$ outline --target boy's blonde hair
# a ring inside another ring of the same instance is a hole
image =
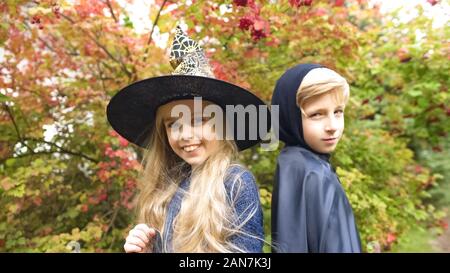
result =
[[[314,97],[319,96],[324,94],[328,92],[333,92],[338,103],[346,105],[350,95],[350,89],[346,79],[341,76],[333,70],[326,68],[316,68],[307,73],[302,82],[297,92],[296,99],[297,105],[301,110],[304,115],[303,107],[310,98]]]

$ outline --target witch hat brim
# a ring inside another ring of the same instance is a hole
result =
[[[226,112],[227,105],[236,106],[242,105],[244,109],[249,106],[256,106],[256,120],[250,120],[250,115],[244,116],[245,135],[241,141],[242,132],[238,135],[238,127],[233,125],[234,139],[240,151],[246,149],[260,142],[267,134],[270,129],[270,111],[265,103],[252,93],[238,86],[225,81],[215,79],[206,57],[198,43],[186,36],[179,26],[177,27],[176,34],[172,48],[171,57],[171,63],[176,68],[173,75],[154,77],[133,83],[122,89],[112,98],[107,107],[107,118],[112,127],[125,139],[142,147],[146,147],[149,135],[154,128],[157,109],[162,105],[174,100],[201,98],[219,105],[225,113],[227,120],[234,119],[232,123],[237,124],[237,119],[243,115]],[[251,133],[250,130],[257,130]],[[265,126],[260,128],[260,124]]]
[[[246,139],[242,140],[238,140],[237,135],[237,126],[234,126],[234,138],[239,150],[244,150],[260,142],[261,138],[260,136],[264,137],[270,129],[270,112],[266,104],[256,96],[250,92],[236,85],[220,80],[206,77],[186,75],[169,75],[167,76],[155,77],[136,82],[126,87],[117,93],[111,100],[107,108],[107,118],[112,127],[123,137],[129,141],[142,147],[146,147],[149,135],[153,129],[158,107],[174,100],[189,99],[196,97],[200,97],[204,100],[210,101],[218,105],[223,109],[225,114],[227,104],[228,105],[236,106],[241,104],[244,108],[250,105],[256,106],[257,112],[257,124],[256,129],[258,134],[256,139],[249,139],[250,134],[249,117],[246,115],[245,128],[245,133]],[[259,133],[261,123],[264,124],[266,132]],[[227,112],[227,118],[235,118],[235,125],[238,115],[231,117]],[[262,108],[264,112],[259,111],[259,106],[266,106]]]

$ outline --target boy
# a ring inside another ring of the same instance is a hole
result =
[[[272,229],[273,251],[278,252],[361,252],[359,236],[351,207],[337,176],[329,162],[330,153],[334,151],[342,135],[344,127],[344,108],[349,96],[349,86],[345,79],[332,70],[316,64],[302,64],[287,70],[277,82],[272,99],[272,105],[279,105],[279,137],[285,144],[278,158],[272,204]]]

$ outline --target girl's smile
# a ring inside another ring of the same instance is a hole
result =
[[[208,119],[206,118],[197,118],[198,113],[194,115],[194,100],[191,99],[173,101],[161,106],[158,110],[158,115],[162,115],[163,120],[166,133],[169,144],[175,154],[193,167],[197,166],[205,162],[209,157],[216,150],[219,145],[214,128],[207,123]],[[196,118],[191,117],[175,118],[171,116],[172,109],[175,107],[180,105],[187,106],[191,112]],[[204,101],[202,103],[202,107],[208,106],[212,102]]]
[[[187,153],[192,153],[198,149],[201,145],[202,144],[189,144],[191,145],[182,146],[182,149]]]

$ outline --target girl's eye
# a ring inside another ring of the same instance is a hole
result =
[[[201,125],[209,120],[209,118],[207,117],[198,117],[194,119],[194,126],[197,125]]]
[[[312,113],[314,114],[310,115],[310,118],[317,118],[321,116],[321,114],[319,113]]]
[[[335,113],[336,114],[340,115],[344,113],[343,110],[336,110]]]
[[[173,122],[169,122],[167,125],[167,128],[174,129],[181,129],[182,125],[180,122],[174,121]]]

